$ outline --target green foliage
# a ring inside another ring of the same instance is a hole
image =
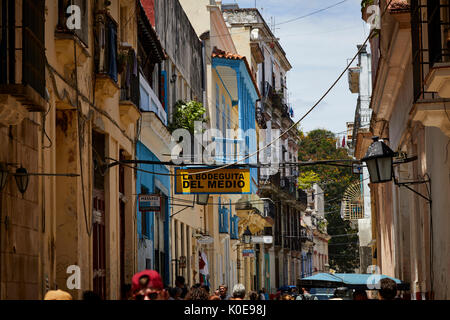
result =
[[[320,232],[324,233],[328,224],[325,220],[319,220],[317,224],[317,228],[318,228]]]
[[[320,178],[318,174],[313,171],[307,171],[301,173],[298,179],[298,185],[300,189],[305,190],[311,189],[314,184],[320,182]]]
[[[366,7],[373,4],[375,2],[372,0],[362,0],[361,3],[361,8],[362,10]]]
[[[340,215],[340,207],[342,198],[345,191],[348,186],[360,177],[353,174],[350,167],[339,167],[328,165],[301,166],[300,178],[304,177],[305,183],[317,176],[319,181],[318,183],[325,193],[325,206],[326,218],[328,222],[328,234],[333,235],[353,234],[347,237],[340,237],[332,238],[329,243],[329,264],[332,269],[337,269],[341,272],[353,272],[359,265],[359,260],[356,230],[352,229],[349,221],[344,221]],[[318,129],[310,132],[307,136],[303,136],[300,144],[299,161],[340,159],[338,160],[352,159],[348,155],[346,149],[342,148],[336,149],[336,138],[332,132],[326,130]]]
[[[188,130],[192,134],[194,134],[194,125],[196,121],[206,122],[207,121],[204,117],[206,110],[200,102],[194,101],[185,102],[185,101],[180,100],[176,102],[174,108],[174,112],[172,121],[168,127],[169,131],[172,132],[178,129],[182,128]]]

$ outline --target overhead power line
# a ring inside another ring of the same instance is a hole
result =
[[[277,24],[277,26],[300,20],[305,18],[322,12],[337,6],[348,1],[349,0],[344,0],[339,2],[324,8],[317,10],[305,15],[295,18],[282,22]]]

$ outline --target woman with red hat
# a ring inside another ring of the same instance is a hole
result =
[[[132,300],[168,300],[168,292],[164,289],[162,280],[160,275],[157,271],[153,270],[145,270],[135,274],[132,279]]]

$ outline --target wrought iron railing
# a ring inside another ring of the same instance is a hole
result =
[[[135,51],[131,48],[124,56],[125,61],[124,66],[122,72],[121,82],[120,101],[129,101],[133,103],[136,107],[140,108],[140,84],[139,69]]]
[[[112,19],[108,13],[97,13],[96,17],[97,33],[95,49],[95,58],[96,72],[99,74],[106,75],[116,82],[118,81],[118,67],[117,63],[118,53],[118,38],[117,23]]]
[[[429,1],[417,0],[411,0],[411,25],[412,47],[413,71],[413,84],[415,101],[422,100],[434,99],[438,98],[437,92],[427,92],[425,81],[431,69],[438,63],[450,63],[450,8],[449,4],[442,1]]]
[[[0,85],[28,85],[32,88],[42,97],[46,97],[45,64],[45,36],[44,32],[45,20],[45,0],[23,0],[20,7],[18,2],[9,0],[4,0],[0,2],[1,9],[0,22]]]

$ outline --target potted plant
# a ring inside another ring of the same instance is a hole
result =
[[[369,17],[367,13],[367,8],[372,5],[374,4],[374,0],[362,0],[361,3],[362,19],[367,22],[367,21]]]

